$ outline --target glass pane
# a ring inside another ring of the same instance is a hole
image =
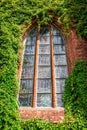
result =
[[[62,94],[56,94],[57,102],[57,107],[63,107]]]
[[[29,31],[28,36],[32,37],[36,37],[36,27],[33,28]]]
[[[58,80],[60,79],[56,79],[56,92],[59,93],[63,93],[64,91],[65,80],[60,80],[62,79]]]
[[[66,59],[66,55],[55,55],[55,65],[67,65]]]
[[[22,78],[33,78],[33,67],[29,67],[25,66],[27,67],[23,67],[22,72]]]
[[[42,65],[50,65],[50,55],[39,55],[39,64]]]
[[[54,36],[54,44],[62,44],[63,42],[62,37],[60,36]]]
[[[60,31],[55,27],[53,27],[53,35],[59,35],[60,33]]]
[[[45,93],[50,92],[51,92],[51,80],[38,80],[38,86],[37,91],[38,93],[43,92],[41,93],[47,92]]]
[[[50,67],[39,67],[38,72],[38,77],[41,78],[51,78],[51,71]]]
[[[65,47],[62,43],[61,45],[54,45],[54,53],[57,54],[65,54]]]
[[[24,62],[28,62],[28,64],[25,63],[25,65],[33,65],[34,63],[34,56],[29,56],[25,55],[24,58]]]
[[[19,98],[20,106],[32,106],[32,94],[19,94]]]
[[[67,66],[57,66],[59,67],[55,67],[55,70],[56,78],[64,78],[68,77],[68,75]]]
[[[40,44],[50,44],[50,37],[45,36],[41,36],[40,39]]]
[[[36,29],[34,28],[30,30],[25,40],[25,48],[23,60],[23,64],[21,78],[20,91],[19,98],[20,106],[32,106],[32,94],[31,94],[33,91],[33,85],[34,69],[34,57],[35,51],[36,35]],[[30,55],[31,54],[33,55]]]
[[[33,80],[21,80],[20,92],[23,93],[32,93],[33,87]]]
[[[44,36],[50,36],[50,31],[48,26],[43,26],[40,28],[40,32],[39,32],[41,37]]]
[[[37,106],[40,107],[51,107],[52,102],[50,101],[52,101],[52,97],[51,94],[37,94]]]
[[[50,45],[39,45],[39,54],[50,54]]]
[[[35,46],[31,46],[33,45],[29,46],[26,46],[25,48],[25,52],[23,53],[28,54],[34,54],[35,52]]]
[[[28,37],[26,40],[26,45],[35,45],[36,41],[36,37]]]

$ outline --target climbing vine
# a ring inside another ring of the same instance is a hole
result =
[[[71,26],[75,28],[78,34],[83,38],[87,38],[87,23],[86,25],[87,19],[87,0],[79,0],[81,1],[75,0],[1,0],[0,3],[0,129],[9,130],[19,130],[21,129],[19,123],[20,121],[19,116],[17,113],[18,107],[17,98],[18,88],[19,90],[18,84],[17,71],[17,67],[18,51],[21,46],[21,40],[22,32],[27,28],[29,24],[31,24],[32,19],[36,19],[37,22],[39,26],[42,24],[46,24],[53,21],[53,16],[57,16],[58,18],[58,22],[62,24],[66,30]]]

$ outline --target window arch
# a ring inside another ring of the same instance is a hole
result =
[[[63,106],[62,97],[63,91],[64,89],[65,79],[68,75],[67,64],[65,46],[65,42],[63,37],[60,31],[56,27],[55,25],[46,26],[41,26],[40,30],[38,31],[37,27],[33,27],[28,33],[25,39],[25,46],[23,58],[23,64],[22,68],[20,88],[19,97],[20,106],[35,107],[61,107]]]

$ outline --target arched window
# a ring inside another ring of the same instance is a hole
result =
[[[28,33],[25,39],[25,46],[23,60],[23,64],[22,68],[20,88],[19,97],[20,106],[31,107],[63,107],[62,96],[64,89],[65,78],[68,76],[67,66],[66,55],[65,46],[65,42],[63,37],[60,31],[53,25],[50,26],[41,26],[40,31],[35,27],[32,28]]]

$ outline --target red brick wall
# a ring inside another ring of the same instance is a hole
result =
[[[69,36],[66,37],[66,49],[67,59],[68,65],[69,75],[71,73],[73,66],[76,60],[80,59],[81,60],[87,60],[87,40],[79,40],[74,29],[72,29],[69,35]]]
[[[71,29],[70,33],[67,37],[66,35],[65,41],[66,39],[66,53],[67,57],[68,69],[69,75],[71,72],[74,64],[77,59],[82,59],[87,60],[87,40],[78,40],[78,38],[74,29]],[[56,109],[58,108],[52,108],[46,109],[48,108],[44,109],[46,108],[43,109],[31,108],[20,108],[19,111],[22,118],[26,118],[26,119],[34,117],[35,118],[39,118],[51,121],[55,123],[57,122],[61,122],[63,120],[64,116],[64,109],[60,108]],[[18,73],[18,74],[20,78],[20,71],[21,65],[20,65]],[[63,27],[59,28],[62,29],[62,28]],[[55,23],[57,26],[56,22]]]
[[[19,112],[20,112],[21,117],[25,119],[32,118],[38,118],[50,121],[51,122],[55,123],[63,121],[64,117],[64,109],[62,108],[57,108],[59,109],[55,108],[41,108],[43,109],[37,108],[20,108]]]

